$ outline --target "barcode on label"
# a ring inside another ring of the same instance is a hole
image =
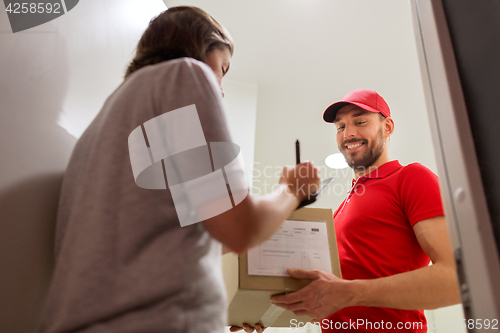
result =
[[[311,228],[311,231],[315,232],[319,232],[319,229],[317,228]]]

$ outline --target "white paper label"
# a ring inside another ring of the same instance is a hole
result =
[[[332,273],[327,230],[326,223],[322,222],[309,222],[288,220],[283,223],[281,227],[270,239],[248,251],[248,275],[275,276],[290,276],[286,273],[287,268],[296,268],[308,270],[312,269],[316,269]]]

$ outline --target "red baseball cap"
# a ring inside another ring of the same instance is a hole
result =
[[[355,90],[346,95],[342,100],[331,105],[326,109],[323,115],[323,119],[327,122],[333,123],[340,108],[346,105],[351,104],[355,105],[367,111],[379,113],[386,117],[390,117],[390,110],[388,105],[382,97],[376,92],[371,90],[359,89],[360,90]]]

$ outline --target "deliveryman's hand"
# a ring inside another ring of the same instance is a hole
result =
[[[293,277],[300,279],[311,279],[311,283],[300,290],[286,295],[280,295],[271,297],[271,302],[275,305],[291,311],[298,316],[306,315],[311,317],[318,321],[343,308],[351,305],[356,294],[351,286],[350,281],[343,280],[330,273],[325,272],[318,270],[310,270],[294,269],[288,268],[288,274]]]

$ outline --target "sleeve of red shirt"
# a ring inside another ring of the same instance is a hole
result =
[[[424,166],[418,163],[414,163],[404,167],[400,175],[399,184],[399,189],[401,201],[401,205],[412,227],[418,222],[424,220],[435,217],[444,215],[438,177],[430,170]]]

